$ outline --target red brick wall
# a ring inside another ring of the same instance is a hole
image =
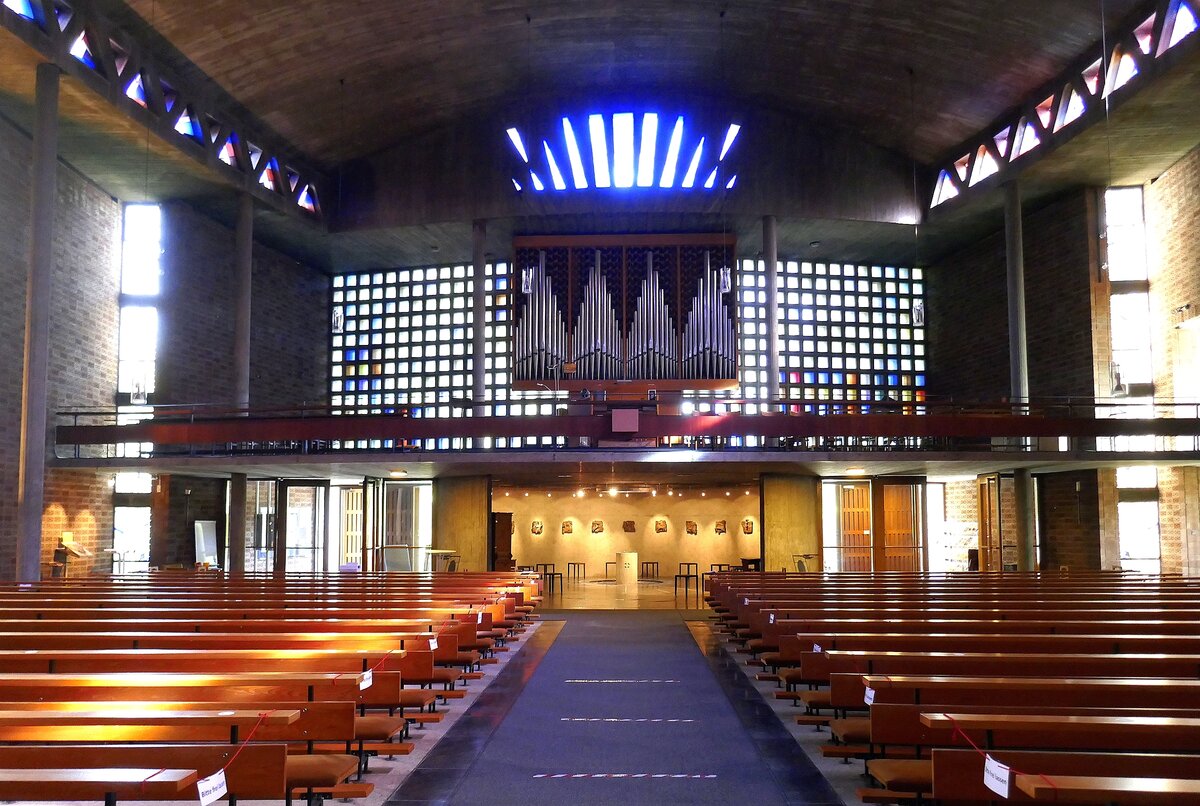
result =
[[[235,304],[234,231],[177,202],[164,206],[163,275],[156,403],[231,403],[234,393],[233,349]],[[253,269],[251,359],[251,406],[278,405],[327,400],[328,277],[266,248],[255,245]]]
[[[1037,478],[1039,501],[1040,564],[1042,569],[1054,571],[1065,565],[1072,570],[1100,569],[1100,495],[1097,471],[1075,471],[1063,473],[1039,474]]]
[[[1153,358],[1155,370],[1155,394],[1158,399],[1171,399],[1174,395],[1172,376],[1175,370],[1176,325],[1181,319],[1200,316],[1200,148],[1196,148],[1148,187],[1145,193],[1150,289]],[[1189,304],[1191,308],[1179,315],[1175,309]],[[1193,367],[1192,372],[1200,372],[1200,367]]]
[[[1147,231],[1155,395],[1157,401],[1187,400],[1195,403],[1200,370],[1194,348],[1183,340],[1196,338],[1194,331],[1176,329],[1176,325],[1183,320],[1200,317],[1200,147],[1192,151],[1145,189],[1145,204]],[[1195,485],[1186,483],[1184,468],[1159,468],[1159,513],[1162,568],[1163,572],[1187,572],[1186,557],[1200,555],[1200,547],[1193,534],[1190,545],[1185,515],[1200,508]],[[1195,416],[1193,408],[1179,414]],[[1176,383],[1177,377],[1189,383]]]
[[[217,521],[218,549],[222,548],[225,523],[226,482],[222,479],[168,475],[157,477],[152,502],[151,527],[151,565],[181,564],[189,567],[196,561],[194,523],[199,520]]]
[[[54,412],[67,407],[111,406],[116,383],[117,264],[120,204],[64,165],[58,171],[48,388],[49,426],[55,425]],[[26,286],[29,265],[31,145],[28,135],[0,120],[0,219],[4,227],[0,243],[0,279],[8,293],[0,296],[0,336],[7,348],[0,352],[0,501],[0,579],[12,579],[15,567],[16,523]],[[48,558],[63,531],[72,531],[76,541],[94,550],[112,545],[112,505],[100,505],[109,494],[108,475],[50,470],[46,474],[43,557]]]
[[[1026,208],[1024,219],[1027,336],[1031,395],[1035,397],[1088,396],[1093,395],[1093,360],[1090,291],[1094,254],[1089,225],[1093,211],[1088,191],[1077,189],[1038,209]],[[930,394],[937,397],[995,400],[1009,395],[1009,379],[1006,266],[1004,233],[1002,228],[957,253],[938,261],[928,272]]]

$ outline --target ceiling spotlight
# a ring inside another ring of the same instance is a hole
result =
[[[524,497],[528,497],[530,493],[526,492],[524,493]]]
[[[394,478],[400,478],[404,477],[408,475],[408,471],[404,469],[399,469],[390,471],[390,476]]]
[[[668,496],[674,496],[674,492],[673,490],[669,490],[668,492]]]
[[[745,490],[745,495],[750,495],[750,490],[746,489],[748,490]]]
[[[731,492],[730,491],[726,491],[725,494],[727,496],[731,496]]]
[[[614,486],[609,488],[608,487],[608,492],[611,497],[615,497],[618,493],[618,489]]]
[[[704,497],[706,496],[706,492],[705,491],[701,491],[700,495],[702,496],[700,497]]]
[[[547,492],[547,497],[550,498],[552,497],[552,493],[551,492]]]
[[[866,474],[866,470],[863,468],[849,468],[845,471],[846,475],[855,476],[861,476]]]
[[[652,497],[656,497],[657,495],[657,491],[656,489],[652,489],[651,491],[651,495]]]
[[[505,491],[504,495],[506,496],[504,497],[509,497],[511,492]]]
[[[580,489],[579,491],[578,489],[577,495],[580,499],[586,497],[586,492],[584,489]]]
[[[629,498],[630,493],[625,493],[624,496],[625,498]]]

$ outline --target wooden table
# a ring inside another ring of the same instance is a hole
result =
[[[1167,805],[1176,806],[1200,802],[1200,780],[1189,779],[1055,775],[1047,776],[1016,773],[1012,785],[1036,801],[1064,803],[1089,804],[1100,802],[1145,806]]]

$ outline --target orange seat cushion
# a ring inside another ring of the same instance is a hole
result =
[[[933,787],[933,775],[932,762],[927,759],[874,759],[867,762],[867,772],[888,789],[909,792],[931,792]]]
[[[311,787],[328,787],[335,786],[357,772],[359,762],[355,756],[339,754],[288,755],[286,770],[287,784],[289,788]]]

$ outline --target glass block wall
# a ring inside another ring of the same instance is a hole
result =
[[[920,412],[925,397],[924,286],[921,269],[787,261],[780,264],[780,346],[781,392],[793,413],[856,413],[897,404],[906,412]],[[332,281],[330,407],[340,415],[394,413],[414,417],[468,417],[472,410],[472,279],[469,265],[388,270],[337,275]],[[741,260],[736,280],[739,309],[739,386],[733,390],[685,392],[684,412],[758,413],[768,399],[766,274],[762,261]],[[485,275],[486,413],[498,416],[550,415],[567,394],[552,388],[529,392],[512,391],[511,307],[513,290],[508,263],[488,264]],[[470,440],[431,440],[419,447],[431,450],[472,447]],[[388,449],[398,447],[388,439],[339,447]],[[530,447],[530,440],[490,441],[480,447]],[[729,443],[754,448],[754,437]],[[535,444],[555,446],[553,437],[541,437]]]

